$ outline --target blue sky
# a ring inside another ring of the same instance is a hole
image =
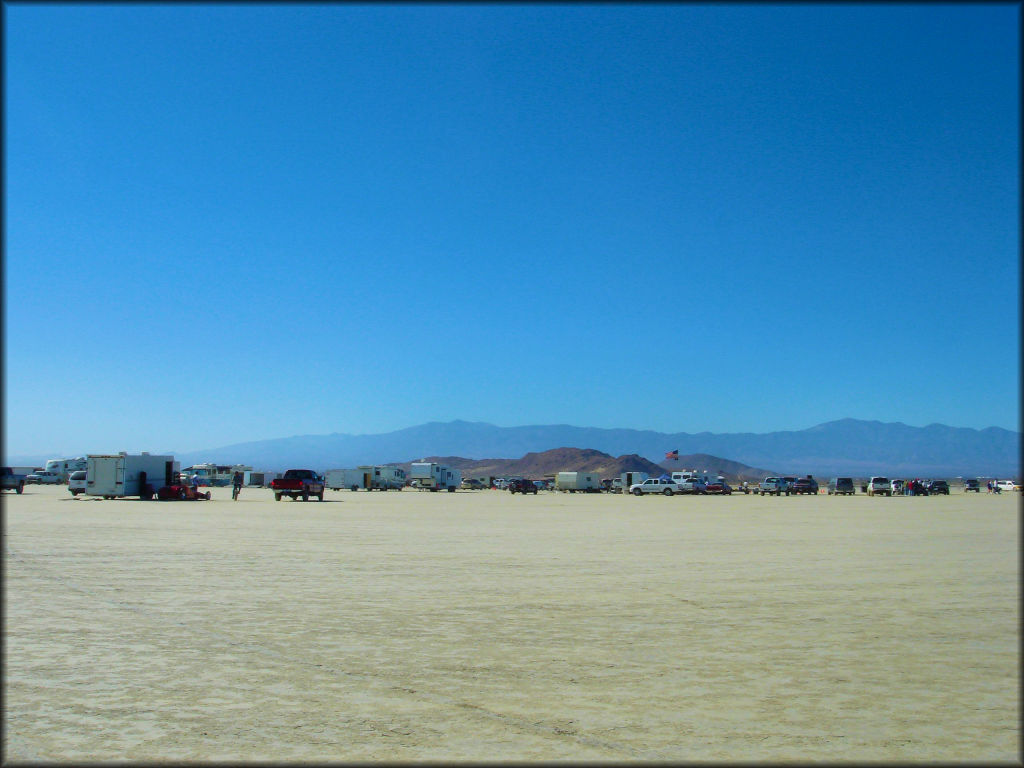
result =
[[[71,454],[112,450],[189,450],[298,434],[385,432],[434,420],[726,432],[800,429],[843,417],[1020,429],[1019,5],[989,5],[513,5],[79,5],[5,4],[4,449],[10,454]]]

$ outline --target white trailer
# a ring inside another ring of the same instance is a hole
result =
[[[66,483],[71,472],[87,469],[87,461],[85,457],[75,457],[77,458],[53,459],[47,461],[44,470],[57,474],[61,483]]]
[[[152,455],[148,453],[132,455],[123,452],[115,455],[99,455],[91,454],[87,456],[86,481],[85,494],[110,499],[129,496],[139,496],[143,498],[152,498],[151,494],[162,486],[171,484],[175,481],[180,470],[180,464],[170,455]]]
[[[627,493],[631,485],[643,483],[649,477],[649,473],[638,471],[624,472],[613,482],[614,492],[621,493]]]
[[[373,488],[376,489],[386,491],[395,489],[400,490],[404,487],[406,480],[406,474],[404,470],[399,467],[389,466],[373,466]],[[461,476],[459,481],[461,484]]]
[[[247,487],[264,487],[268,486],[271,480],[278,476],[276,473],[261,471],[255,471],[249,470],[243,472],[243,485]]]
[[[558,472],[556,476],[555,486],[556,490],[571,492],[600,492],[601,488],[601,484],[599,476],[595,473],[585,472]]]
[[[426,488],[433,492],[444,489],[452,493],[461,485],[461,471],[433,462],[413,462],[410,469],[409,478],[418,488]]]
[[[361,488],[368,487],[363,482],[369,482],[369,478],[365,478],[362,470],[358,469],[332,469],[325,472],[325,479],[324,483],[326,487],[336,491],[345,488],[355,491]]]

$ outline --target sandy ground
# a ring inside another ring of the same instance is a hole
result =
[[[5,493],[4,755],[8,761],[177,760],[372,761],[529,760],[630,761],[841,760],[1015,762],[1020,761],[1019,576],[1020,494],[906,498],[644,497],[545,493],[526,497],[498,492],[328,492],[325,502],[274,502],[270,490],[246,489],[237,503],[220,487],[209,502],[72,499],[64,487],[29,486],[23,496]]]

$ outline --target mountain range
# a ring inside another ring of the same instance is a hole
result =
[[[669,468],[678,463],[664,460],[667,452],[678,450],[681,457],[706,454],[718,462],[727,460],[751,467],[766,467],[778,474],[933,476],[1020,476],[1021,433],[995,427],[976,429],[933,424],[919,428],[899,423],[841,419],[802,430],[761,433],[663,433],[646,430],[592,428],[561,425],[506,427],[467,421],[433,422],[387,433],[366,435],[332,434],[294,436],[181,453],[169,451],[185,466],[198,462],[245,463],[258,469],[277,470],[293,467],[321,469],[351,467],[363,464],[399,464],[435,455],[480,460],[490,457],[517,458],[562,446],[593,450],[617,457],[634,454]]]

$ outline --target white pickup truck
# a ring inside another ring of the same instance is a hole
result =
[[[657,478],[649,478],[641,483],[631,485],[629,489],[629,493],[638,496],[646,494],[662,494],[667,496],[671,496],[681,492],[680,486],[676,483],[670,480],[664,480]]]
[[[767,477],[759,483],[758,491],[762,496],[766,494],[779,496],[783,494],[790,496],[790,488],[785,478],[779,477]]]

